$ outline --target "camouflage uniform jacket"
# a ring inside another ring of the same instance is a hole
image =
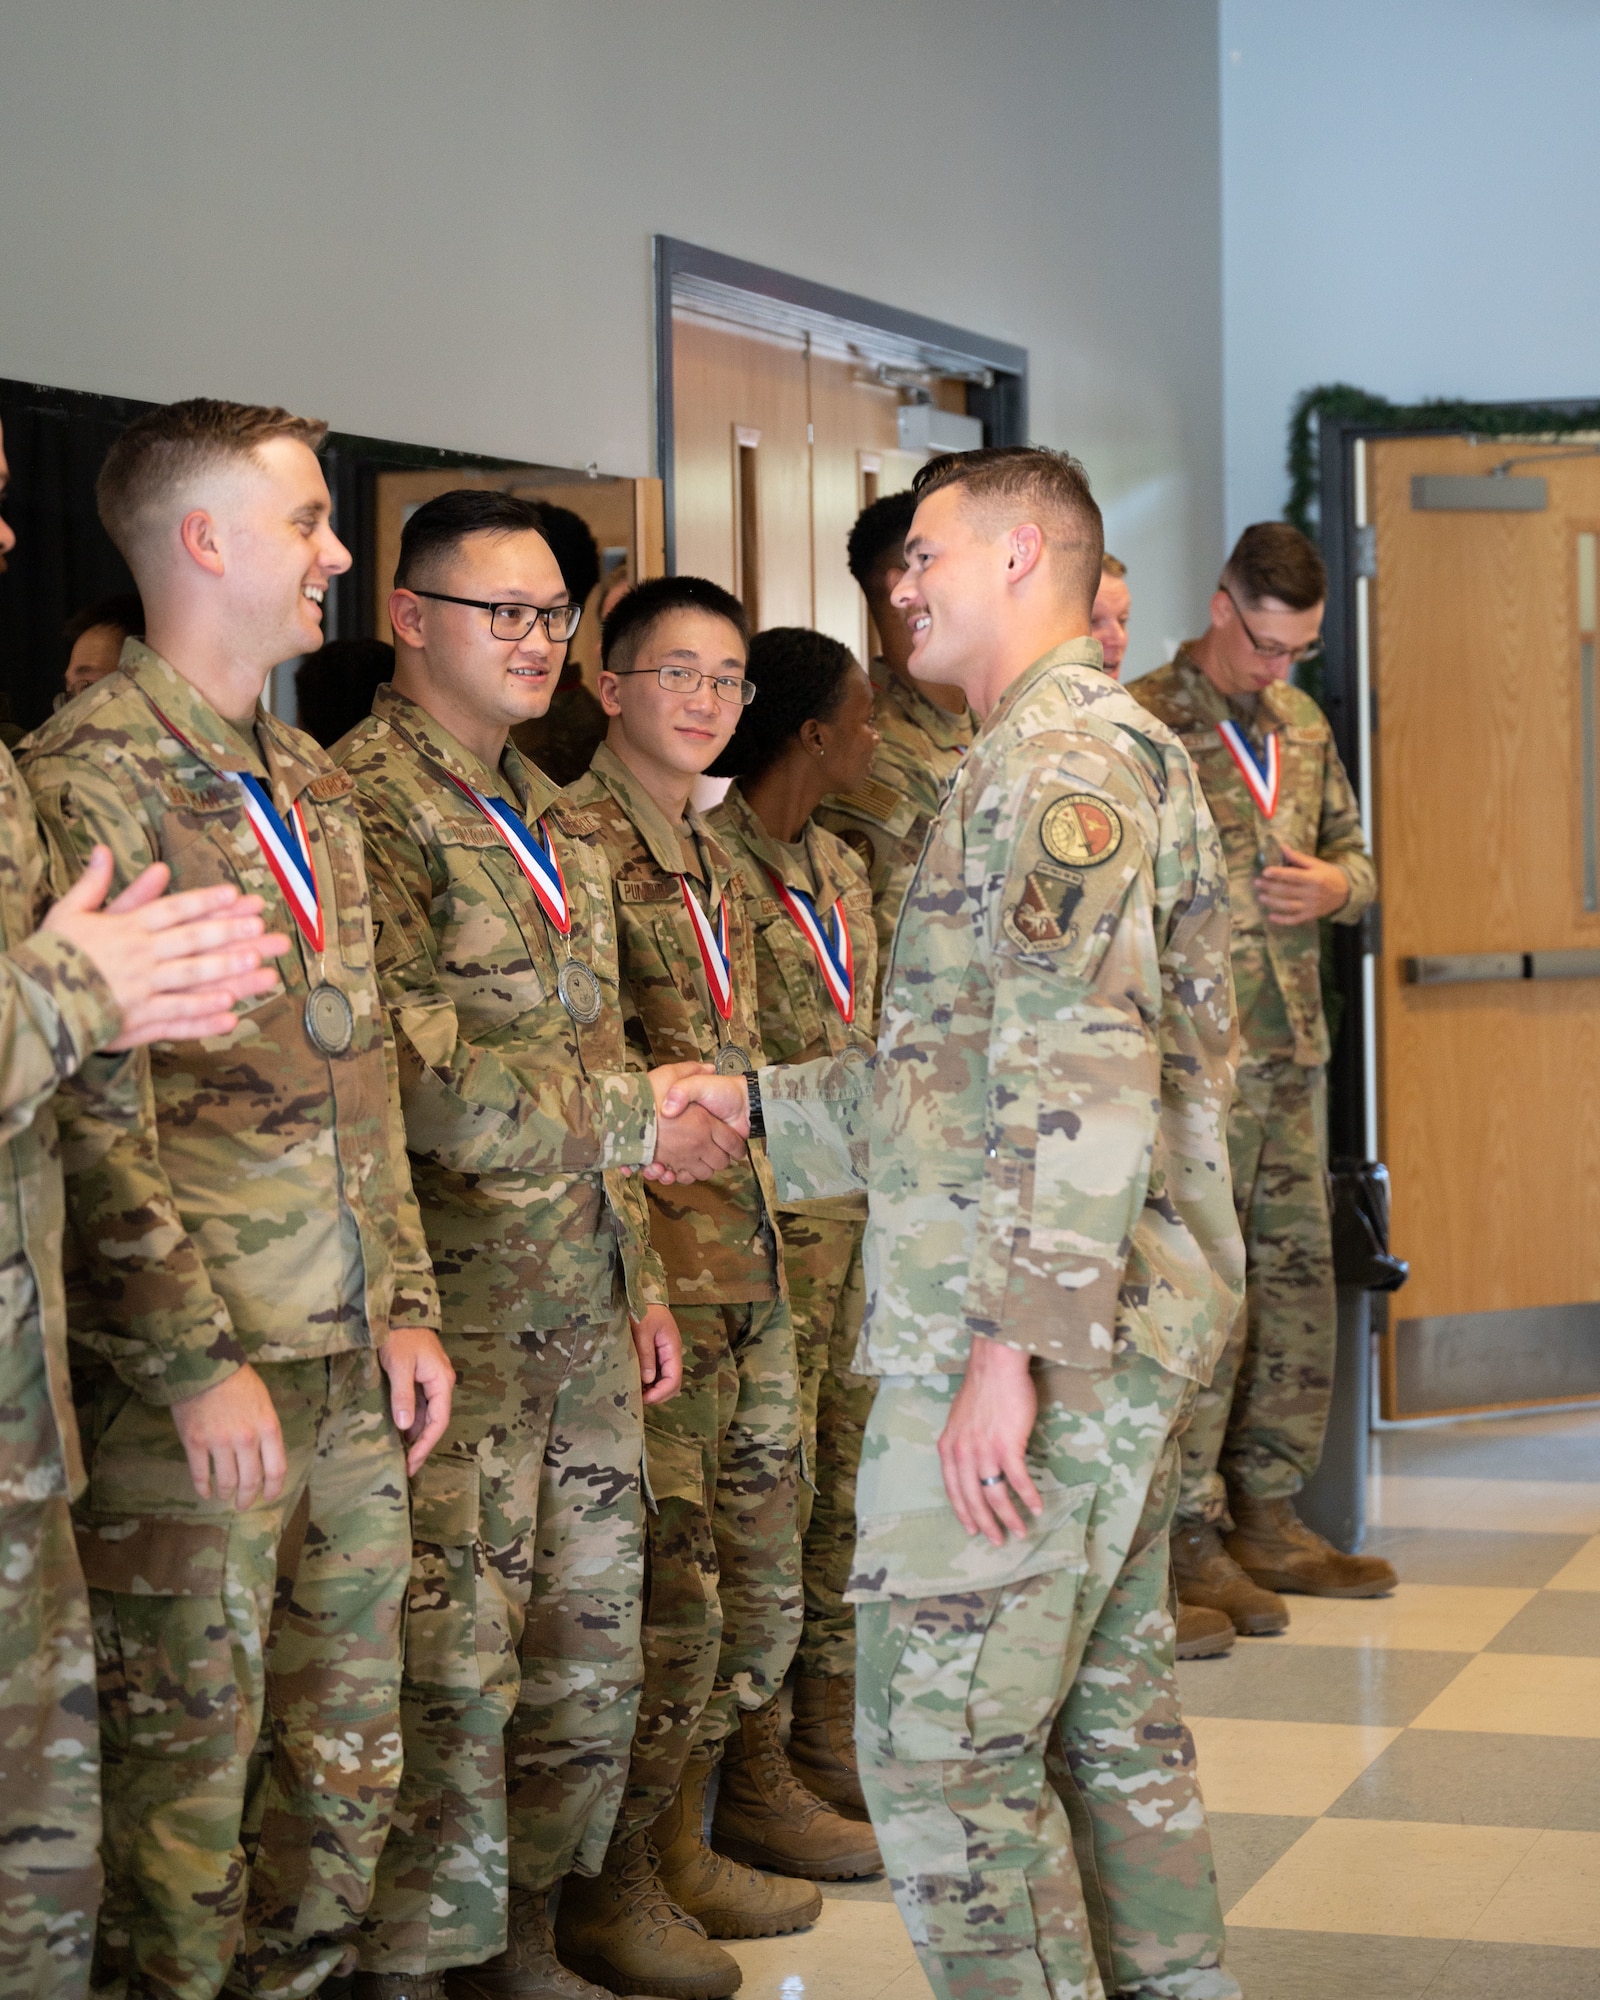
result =
[[[1231,1198],[1225,1126],[1233,1076],[1226,882],[1219,845],[1190,763],[1175,739],[1098,670],[1099,645],[1089,639],[1058,647],[1020,675],[989,714],[933,830],[909,892],[888,976],[870,1118],[859,1068],[851,1057],[760,1074],[768,1141],[782,1194],[834,1191],[846,1149],[870,1187],[866,1272],[869,1302],[859,1367],[877,1374],[929,1375],[963,1370],[974,1333],[1063,1364],[1103,1367],[1136,1350],[1177,1375],[1206,1380],[1242,1297],[1243,1253]]]
[[[748,907],[734,864],[704,819],[691,806],[681,833],[607,743],[601,745],[587,774],[564,792],[565,801],[594,815],[613,878],[624,1022],[631,1062],[639,1069],[677,1061],[713,1061],[724,1042],[740,1045],[756,1063],[761,1060],[753,939]],[[652,1241],[667,1272],[669,1300],[676,1305],[739,1303],[774,1299],[783,1290],[770,1167],[758,1142],[745,1160],[700,1183],[648,1188]],[[698,941],[681,892],[686,879],[712,924],[725,897],[732,990],[732,1015],[724,1027],[712,1006]]]
[[[120,1016],[110,992],[94,965],[76,946],[53,934],[31,934],[43,897],[44,853],[25,786],[8,751],[0,747],[0,999],[0,1508],[36,1502],[83,1488],[83,1472],[68,1374],[62,1267],[64,1211],[53,1093],[98,1044],[114,1035]]]
[[[743,876],[754,932],[755,969],[762,1053],[770,1065],[806,1062],[853,1048],[872,1054],[876,952],[871,886],[851,848],[812,819],[804,829],[803,842],[787,846],[770,836],[736,783],[707,818]],[[836,904],[840,907],[852,946],[854,1019],[847,1024],[824,983],[812,945],[776,895],[769,871],[810,897],[824,922]],[[867,1210],[864,1192],[805,1205],[809,1211],[843,1219],[864,1219]]]
[[[875,691],[872,721],[881,738],[869,781],[852,794],[830,798],[816,814],[818,823],[844,840],[864,862],[871,882],[878,949],[878,977],[875,1007],[881,1004],[881,990],[896,926],[910,881],[928,832],[972,738],[974,726],[970,711],[954,715],[874,658],[869,670]]]
[[[1330,1049],[1321,996],[1319,924],[1288,925],[1267,924],[1257,898],[1256,881],[1262,868],[1279,863],[1283,844],[1337,865],[1351,884],[1349,899],[1331,920],[1352,925],[1365,913],[1377,891],[1374,867],[1366,848],[1357,804],[1324,715],[1309,694],[1280,682],[1261,693],[1252,712],[1212,686],[1185,645],[1169,665],[1131,683],[1129,693],[1176,732],[1193,760],[1223,846],[1229,876],[1233,967],[1242,1055],[1284,1055],[1305,1066],[1326,1063]],[[1279,737],[1280,783],[1276,812],[1264,819],[1218,728],[1228,718],[1237,723],[1263,758],[1269,733]]]
[[[360,831],[352,806],[352,782],[311,739],[258,708],[250,741],[215,714],[196,689],[139,640],[126,642],[121,666],[31,736],[24,760],[59,887],[77,876],[96,840],[112,849],[118,890],[157,859],[170,865],[174,890],[230,882],[265,899],[267,922],[292,937],[273,991],[245,1004],[231,1036],[90,1059],[58,1100],[73,1230],[83,1260],[70,1301],[72,1337],[107,1358],[145,1401],[165,1405],[214,1386],[245,1361],[298,1361],[381,1343],[392,1325],[439,1325],[436,1289],[408,1176],[394,1058],[376,982]],[[280,816],[296,801],[304,815],[322,907],[326,949],[320,962],[301,938],[228,773],[248,770],[268,787]],[[303,1018],[308,989],[322,979],[345,993],[355,1018],[350,1047],[330,1057],[311,1043]]]
[[[449,1332],[512,1333],[610,1315],[620,1240],[633,1311],[665,1298],[664,1276],[651,1251],[643,1184],[606,1169],[647,1164],[655,1153],[656,1103],[646,1076],[626,1070],[610,877],[592,816],[573,806],[508,744],[498,771],[491,771],[418,705],[386,684],[376,694],[373,713],[337,746],[337,760],[352,777],[366,845],[380,983],[394,1029],[412,1170]],[[505,839],[458,786],[504,798],[530,828],[543,816],[565,883],[571,920],[570,953],[594,972],[604,1004],[594,1024],[577,1024],[558,997],[557,980],[568,953]]]

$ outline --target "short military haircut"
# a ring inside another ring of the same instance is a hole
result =
[[[734,627],[744,648],[750,645],[748,617],[740,601],[714,582],[696,576],[674,576],[649,579],[632,587],[609,612],[602,626],[602,668],[622,674],[632,669],[654,626],[665,616],[680,608],[704,611],[724,619]]]
[[[864,592],[869,590],[885,568],[894,562],[903,561],[903,544],[915,512],[916,498],[910,489],[881,497],[870,504],[858,516],[847,541],[847,560],[851,575]]]
[[[546,540],[544,515],[536,502],[496,489],[467,488],[451,490],[419,505],[403,526],[394,582],[396,588],[416,588],[431,581],[466,540],[477,534],[505,537],[531,532]]]
[[[734,735],[707,773],[714,777],[757,778],[778,760],[807,720],[831,721],[839,710],[852,670],[859,667],[854,655],[841,642],[808,628],[768,628],[751,639],[745,675],[758,689],[756,701],[742,710]]]
[[[328,433],[325,422],[298,417],[283,409],[196,398],[156,408],[135,419],[116,440],[103,463],[96,484],[97,508],[106,530],[125,559],[163,525],[162,516],[198,477],[230,463],[255,460],[259,447],[280,436],[296,440],[317,451]]]
[[[1222,572],[1220,584],[1249,607],[1271,597],[1294,611],[1307,611],[1326,601],[1327,575],[1322,557],[1310,539],[1287,522],[1271,521],[1252,524],[1243,531]]]
[[[961,489],[968,510],[996,534],[1023,521],[1034,521],[1061,562],[1061,582],[1087,605],[1092,604],[1101,573],[1104,549],[1103,520],[1082,465],[1068,453],[1035,446],[1006,446],[943,454],[921,467],[911,489],[918,503],[949,486]]]
[[[1127,564],[1109,552],[1103,552],[1101,560],[1102,574],[1123,580],[1127,575]]]
[[[557,561],[571,600],[580,606],[585,605],[600,577],[600,554],[594,535],[582,517],[570,509],[545,501],[535,500],[534,504],[540,516],[543,534]]]
[[[63,638],[70,649],[88,632],[104,627],[117,630],[127,637],[143,637],[145,633],[145,615],[141,599],[137,592],[123,592],[103,597],[81,609],[68,619],[63,629]]]

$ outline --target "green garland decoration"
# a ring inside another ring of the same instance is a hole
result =
[[[1318,536],[1320,418],[1327,416],[1362,422],[1376,428],[1403,430],[1429,429],[1483,437],[1548,436],[1600,429],[1600,403],[1562,408],[1548,405],[1485,403],[1439,398],[1412,405],[1397,404],[1344,382],[1308,388],[1295,400],[1289,421],[1287,465],[1290,489],[1284,518],[1315,540]]]

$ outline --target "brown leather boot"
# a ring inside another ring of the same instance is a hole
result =
[[[711,1843],[720,1852],[762,1870],[817,1880],[847,1879],[879,1874],[883,1865],[871,1829],[841,1816],[808,1791],[795,1776],[780,1741],[778,1704],[775,1698],[758,1711],[742,1711],[737,1731],[727,1740]]]
[[[445,1988],[450,2000],[612,2000],[609,1992],[562,1966],[557,1956],[554,1938],[545,1910],[547,1895],[513,1888],[510,1892],[507,1950],[483,1964],[451,1971],[445,1975]]]
[[[1176,1656],[1180,1661],[1220,1656],[1233,1648],[1236,1638],[1233,1622],[1226,1612],[1179,1601],[1176,1619]]]
[[[1174,1524],[1171,1534],[1171,1560],[1180,1602],[1222,1612],[1229,1617],[1237,1633],[1246,1636],[1268,1636],[1285,1630],[1289,1622],[1289,1610],[1278,1597],[1259,1587],[1224,1549],[1218,1528],[1212,1523],[1183,1522]]]
[[[788,1758],[803,1786],[843,1816],[859,1822],[868,1822],[869,1816],[859,1777],[854,1738],[855,1680],[853,1675],[830,1677],[799,1676],[795,1681]]]
[[[1264,1499],[1242,1494],[1229,1496],[1236,1526],[1227,1543],[1227,1553],[1257,1584],[1274,1591],[1330,1597],[1361,1598],[1391,1593],[1399,1582],[1394,1568],[1383,1558],[1343,1554],[1299,1519],[1290,1498]]]
[[[591,1879],[571,1874],[564,1883],[554,1932],[561,1963],[614,1994],[663,1996],[665,2000],[726,2000],[739,1989],[743,1976],[735,1959],[707,1939],[700,1925],[675,1904],[661,1882],[648,1828],[611,1843],[601,1874]]]
[[[650,1830],[658,1851],[661,1880],[676,1904],[699,1922],[709,1937],[720,1939],[766,1937],[792,1932],[812,1924],[820,1913],[822,1897],[812,1883],[759,1871],[710,1849],[703,1836],[705,1794],[713,1765],[709,1752],[698,1746],[691,1754],[679,1793]]]

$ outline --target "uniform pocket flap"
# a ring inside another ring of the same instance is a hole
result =
[[[703,1505],[705,1498],[705,1469],[701,1447],[695,1440],[653,1430],[647,1425],[644,1436],[644,1479],[646,1499],[654,1512],[662,1500],[672,1499]]]
[[[856,1603],[898,1598],[917,1599],[987,1591],[1057,1570],[1086,1570],[1086,1531],[1097,1488],[1093,1482],[1067,1488],[1039,1482],[1044,1511],[1037,1521],[1031,1519],[1024,1538],[1009,1536],[999,1549],[981,1535],[968,1536],[948,1503],[936,1507],[863,1518],[859,1524],[855,1560],[845,1598]]]
[[[444,1547],[466,1547],[479,1540],[479,1468],[474,1460],[436,1456],[425,1462],[411,1483],[412,1532],[414,1540]]]
[[[120,1594],[165,1597],[212,1597],[221,1593],[229,1530],[227,1522],[147,1518],[132,1520],[92,1522],[75,1521],[76,1543],[87,1586]]]

